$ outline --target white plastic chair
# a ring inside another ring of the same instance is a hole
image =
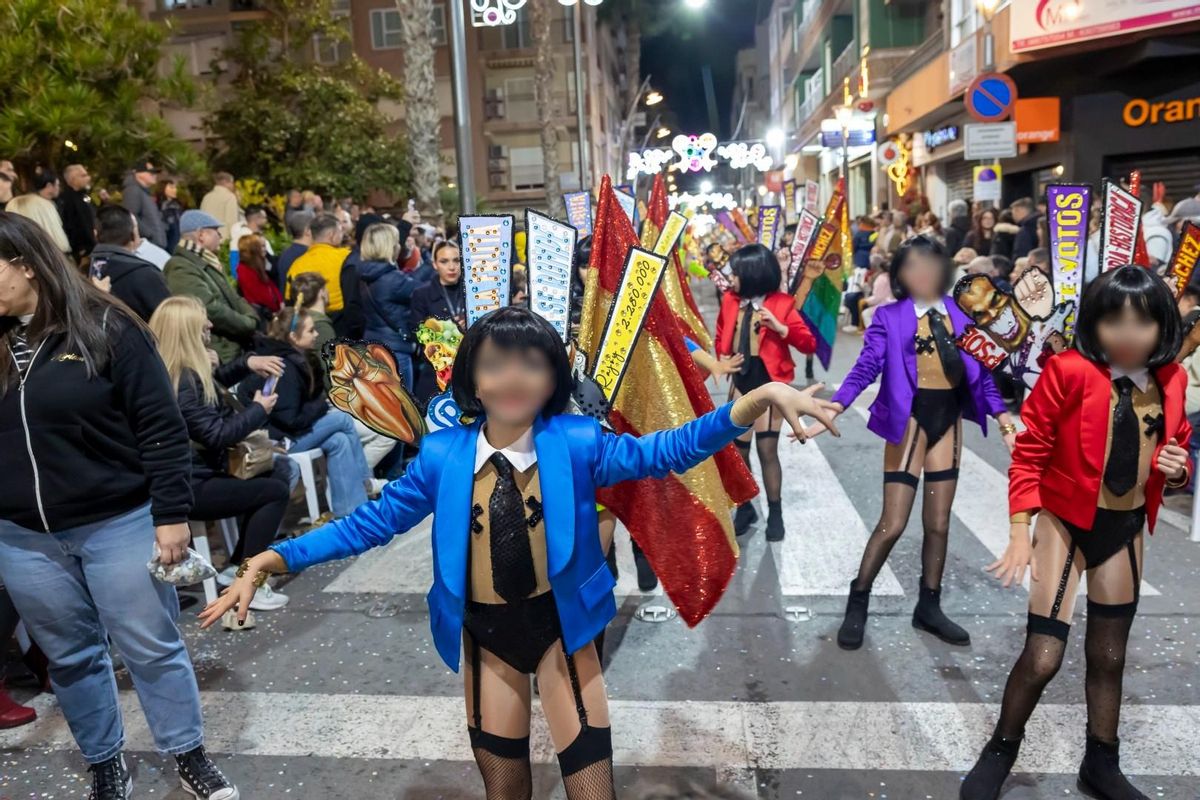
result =
[[[314,522],[320,517],[320,513],[314,468],[314,460],[324,459],[324,453],[318,448],[305,451],[290,451],[287,456],[296,464],[300,471],[301,481],[304,487],[309,522]],[[330,482],[326,479],[325,494],[328,507],[332,510],[332,499]]]
[[[198,554],[211,564],[212,560],[211,552],[208,541],[206,523],[202,521],[189,521],[189,526],[191,533],[194,548]],[[202,582],[206,603],[210,603],[217,599],[218,594],[215,578],[209,578]]]

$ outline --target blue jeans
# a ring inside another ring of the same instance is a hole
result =
[[[351,417],[338,409],[331,409],[318,420],[310,431],[292,442],[291,450],[298,451],[320,449],[325,455],[332,497],[332,514],[338,518],[346,516],[368,500],[364,482],[371,477],[371,472]]]
[[[108,641],[109,636],[127,665],[157,749],[170,755],[186,752],[203,743],[201,705],[193,667],[176,623],[180,607],[175,587],[151,579],[146,566],[153,554],[154,530],[148,505],[122,515],[55,533],[34,532],[0,519],[0,575],[31,637],[47,656],[52,687],[84,758],[94,764],[118,754],[125,741]]]
[[[1191,459],[1192,474],[1189,489],[1194,489],[1195,485],[1198,459],[1200,455],[1200,412],[1187,414],[1187,418],[1192,427],[1193,431],[1188,446]]]

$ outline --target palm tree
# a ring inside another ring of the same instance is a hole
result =
[[[550,0],[533,0],[526,7],[529,13],[530,33],[535,49],[535,75],[534,79],[535,101],[539,123],[543,158],[544,184],[547,197],[547,206],[551,216],[562,218],[565,214],[559,178],[558,145],[558,133],[555,120],[557,116],[554,99],[555,60],[551,29],[554,3]]]
[[[404,79],[407,98],[404,120],[409,149],[409,159],[417,205],[423,216],[440,224],[443,212],[440,200],[440,110],[435,89],[435,58],[432,38],[433,0],[395,0],[401,23],[401,37],[404,50]]]

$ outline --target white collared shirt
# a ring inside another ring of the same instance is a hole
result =
[[[743,298],[740,302],[740,306],[743,310],[748,306],[752,306],[756,309],[761,308],[765,299],[765,295],[761,295],[753,298]]]
[[[523,472],[538,461],[533,439],[533,428],[530,428],[509,446],[501,449],[494,448],[487,439],[486,426],[480,431],[477,441],[474,471],[478,472],[495,452],[501,452],[518,472]]]
[[[936,310],[944,317],[948,315],[944,300],[940,299],[937,302],[927,305],[914,300],[914,309],[918,319],[924,316],[931,310]]]
[[[1115,366],[1111,367],[1111,379],[1113,382],[1122,377],[1127,377],[1136,385],[1139,391],[1144,393],[1147,388],[1149,380],[1149,370],[1145,366],[1131,371],[1127,371]]]

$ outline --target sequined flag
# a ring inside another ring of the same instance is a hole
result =
[[[732,532],[731,507],[752,497],[758,489],[732,444],[687,473],[656,479],[629,481],[597,492],[597,498],[625,524],[644,552],[683,619],[691,626],[701,621],[718,602],[736,566],[737,546]],[[651,302],[640,336],[628,360],[625,375],[609,419],[616,432],[638,435],[678,426],[714,408],[702,375],[690,360],[681,331],[662,291]],[[629,252],[640,242],[612,191],[610,178],[604,177],[598,198],[593,245],[578,341],[582,351],[593,358]]]
[[[468,327],[473,324],[486,313],[510,304],[511,268],[513,253],[513,217],[509,215],[496,216],[463,216],[459,221],[463,245],[462,256]]]
[[[713,348],[712,339],[700,313],[691,290],[687,274],[677,252],[677,236],[671,245],[672,254],[670,261],[674,274],[668,273],[664,280],[663,291],[670,309],[683,333],[704,349],[711,352]],[[658,250],[663,233],[667,230],[671,219],[675,219],[677,225],[682,218],[686,229],[686,219],[669,211],[665,183],[661,175],[656,175],[650,193],[646,223],[643,229],[642,243],[644,248],[667,254]]]
[[[530,308],[551,323],[565,342],[569,333],[570,289],[577,229],[531,209],[526,210],[526,221]]]

